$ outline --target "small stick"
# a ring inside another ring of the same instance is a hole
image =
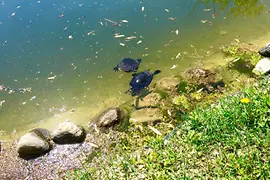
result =
[[[118,24],[118,23],[109,19],[105,18],[104,20],[114,24]]]

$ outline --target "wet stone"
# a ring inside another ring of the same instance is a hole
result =
[[[17,147],[18,149],[17,150],[21,158],[31,158],[40,156],[44,154],[50,150],[51,149],[51,145],[49,141],[49,133],[48,131],[44,129],[38,128],[39,129],[35,129],[21,137],[18,143]]]
[[[261,48],[258,52],[261,56],[266,57],[270,57],[270,43],[268,43],[265,47]]]
[[[60,124],[56,130],[52,133],[52,138],[55,143],[60,144],[66,144],[81,143],[84,141],[86,134],[85,135],[85,130],[81,127],[74,124],[70,122],[65,122],[61,124]]]
[[[108,127],[112,126],[116,124],[120,121],[122,117],[122,113],[124,113],[120,110],[122,109],[116,108],[110,108],[108,109],[103,112],[96,118],[95,123],[98,127]]]

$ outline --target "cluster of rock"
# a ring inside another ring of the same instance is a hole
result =
[[[50,151],[53,147],[53,142],[57,144],[69,144],[80,143],[84,141],[86,134],[84,128],[81,127],[74,124],[70,122],[65,122],[61,124],[60,124],[58,128],[53,131],[51,134],[48,130],[40,128],[37,128],[29,132],[20,138],[19,142],[18,143],[18,150],[19,156],[26,159],[40,156]]]

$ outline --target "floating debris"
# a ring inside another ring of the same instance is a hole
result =
[[[50,80],[54,80],[56,77],[56,75],[54,76],[49,77],[46,79]]]
[[[131,36],[124,38],[127,40],[131,40],[136,38],[136,36]]]
[[[88,37],[90,35],[94,35],[94,31],[91,31],[87,33]]]
[[[125,46],[125,44],[123,43],[118,43],[122,46]]]
[[[16,14],[16,12],[14,12],[10,15],[13,16],[17,15]]]
[[[169,17],[168,19],[172,21],[175,21],[177,19],[173,17]]]
[[[105,18],[104,20],[113,24],[118,24],[118,23],[109,19]]]
[[[60,14],[58,17],[58,19],[62,19],[64,16],[64,14]]]
[[[167,12],[169,12],[169,10],[167,9],[164,10]]]
[[[0,101],[0,105],[2,108],[3,103],[5,103],[5,100],[1,100],[3,101]]]
[[[201,20],[202,23],[205,23],[209,20]]]
[[[142,42],[142,40],[140,40],[136,43],[139,44],[143,43]]]
[[[178,59],[181,55],[181,53],[179,53],[176,55],[176,59]]]
[[[72,37],[74,36],[70,35],[69,34],[68,39],[72,39],[71,40],[74,38]]]
[[[141,9],[142,13],[145,9],[143,6]]]
[[[177,36],[179,34],[179,30],[177,30],[175,32]]]
[[[114,35],[114,38],[118,38],[125,37],[125,35],[122,35],[117,33],[117,34]]]
[[[123,23],[128,23],[128,21],[126,20],[122,20]]]
[[[30,101],[34,100],[36,97],[37,96],[34,96],[30,98]]]
[[[118,23],[109,19],[105,18],[104,20],[107,22],[113,23],[112,24],[112,26],[120,26],[122,25]],[[106,23],[106,25],[107,25],[107,24]]]
[[[174,69],[178,66],[174,65],[169,69]]]

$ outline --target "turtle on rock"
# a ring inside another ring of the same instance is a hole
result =
[[[158,70],[157,70],[153,73],[148,70],[140,73],[136,73],[132,75],[133,77],[131,81],[130,82],[130,88],[126,93],[130,92],[132,96],[133,96],[137,95],[140,91],[141,90],[149,86],[153,79],[153,76],[160,73],[162,71]]]
[[[124,58],[124,59],[120,61],[120,62],[114,69],[115,72],[121,70],[127,72],[136,72],[139,66],[142,61],[141,59],[133,60],[135,59],[128,58]]]

